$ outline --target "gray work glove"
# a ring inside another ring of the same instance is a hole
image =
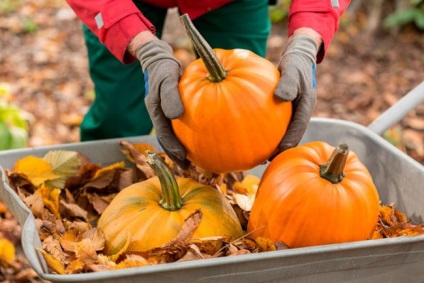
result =
[[[184,169],[188,168],[190,163],[186,158],[187,153],[184,147],[174,134],[171,123],[171,119],[179,118],[183,113],[183,106],[178,89],[178,83],[182,72],[180,63],[173,55],[173,50],[165,41],[159,40],[153,40],[146,43],[137,49],[136,56],[140,62],[145,75],[146,89],[146,96],[145,100],[147,109],[153,124],[159,142],[167,155],[179,166]]]
[[[281,76],[274,93],[276,97],[284,101],[291,101],[293,104],[293,109],[292,120],[284,137],[278,147],[278,152],[297,146],[306,130],[315,107],[316,101],[316,82],[315,78],[316,60],[316,55],[318,51],[318,47],[316,43],[311,37],[303,35],[297,35],[290,40],[286,46],[278,66]]]

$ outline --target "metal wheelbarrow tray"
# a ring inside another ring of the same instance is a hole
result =
[[[390,282],[424,282],[424,235],[373,240],[318,246],[235,256],[166,264],[120,270],[68,275],[60,275],[49,273],[43,258],[35,249],[41,246],[33,215],[10,187],[3,168],[12,168],[17,159],[30,155],[43,156],[47,151],[56,149],[80,151],[87,155],[92,162],[107,165],[123,159],[123,155],[119,150],[119,142],[123,139],[111,139],[98,141],[33,148],[0,152],[0,197],[22,225],[22,244],[25,254],[31,265],[40,277],[51,282],[218,282]],[[396,203],[396,208],[404,212],[416,223],[424,222],[424,167],[382,138],[380,134],[393,123],[399,121],[404,114],[424,100],[424,82],[388,110],[368,127],[342,120],[323,118],[313,118],[301,143],[316,140],[325,141],[334,146],[344,142],[356,153],[372,174],[383,204]],[[124,139],[130,142],[150,143],[159,150],[155,136],[142,136]],[[249,172],[261,176],[265,166],[260,166]]]

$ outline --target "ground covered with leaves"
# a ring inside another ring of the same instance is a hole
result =
[[[31,115],[29,126],[30,135],[29,146],[53,145],[80,141],[78,126],[94,97],[93,86],[88,75],[86,52],[82,36],[81,24],[64,1],[48,0],[12,1],[5,0],[0,3],[0,83],[6,83],[10,86],[14,103]],[[368,37],[362,32],[367,20],[359,15],[346,15],[324,61],[317,67],[317,86],[318,102],[314,116],[349,120],[366,126],[423,80],[424,66],[424,37],[417,30],[411,29],[402,30],[396,35],[381,32]],[[387,139],[420,163],[424,164],[424,105],[420,104],[386,134]],[[0,236],[9,239],[16,249],[16,257],[8,268],[0,267],[0,280],[31,281],[40,281],[28,265],[19,245],[21,228],[5,206],[0,206],[1,222]],[[174,10],[169,16],[164,37],[175,49],[175,55],[185,64],[189,63],[193,58],[188,40],[180,26]],[[286,39],[287,31],[285,22],[274,24],[268,47],[268,59],[277,63]],[[1,243],[9,247],[10,243]]]

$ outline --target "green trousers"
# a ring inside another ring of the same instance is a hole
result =
[[[152,129],[152,124],[144,102],[145,94],[145,86],[144,77],[140,64],[136,62],[131,64],[123,64],[114,57],[88,28],[83,26],[89,61],[89,72],[94,85],[95,99],[82,122],[80,135],[82,141],[145,135],[150,133]],[[271,26],[268,15],[268,0],[236,0],[219,9],[211,12],[193,21],[194,25],[213,48],[221,48],[228,49],[239,48],[248,49],[260,55],[265,56],[267,39],[269,35]],[[135,3],[143,13],[155,26],[157,30],[157,36],[161,37],[167,10],[135,2]]]

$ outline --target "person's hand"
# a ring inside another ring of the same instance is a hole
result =
[[[308,35],[299,34],[301,35],[295,35],[291,38],[286,46],[278,66],[281,76],[274,93],[277,98],[286,101],[291,101],[293,104],[293,110],[292,119],[289,125],[286,133],[278,147],[278,153],[290,148],[297,146],[306,130],[315,107],[316,101],[316,84],[315,79],[316,59],[316,55],[318,51],[318,45],[315,39]]]
[[[171,46],[164,41],[160,40],[151,40],[144,43],[136,49],[135,55],[139,60],[145,75],[146,89],[146,95],[145,102],[157,136],[158,141],[170,159],[183,169],[187,169],[191,163],[186,159],[187,151],[174,134],[170,119],[174,119],[180,117],[184,112],[183,106],[178,89],[178,84],[181,73],[181,65],[178,60],[174,58]]]

